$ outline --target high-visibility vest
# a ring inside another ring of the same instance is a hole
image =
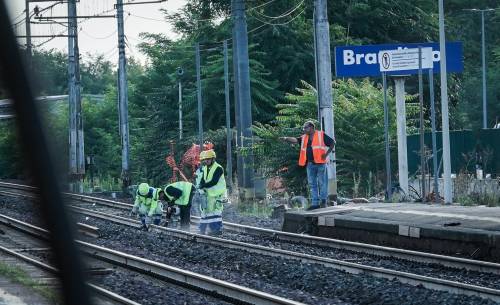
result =
[[[207,196],[212,197],[216,197],[224,195],[226,192],[226,183],[225,178],[223,173],[219,179],[219,180],[215,186],[208,188],[206,188]],[[210,167],[209,171],[207,166],[203,166],[203,178],[206,184],[207,183],[211,181],[212,181],[215,170],[220,167],[223,170],[222,166],[216,162],[214,160],[214,164]]]
[[[173,187],[182,191],[182,196],[175,200],[174,202],[176,205],[180,205],[184,206],[189,204],[189,198],[192,190],[193,184],[189,182],[180,181],[167,185],[166,189],[165,190],[169,187]],[[173,200],[173,196],[170,196],[166,191],[165,193],[166,197],[170,200]]]
[[[315,131],[313,137],[311,145],[312,151],[313,153],[314,163],[318,164],[322,164],[326,163],[326,157],[324,161],[321,156],[326,153],[328,149],[324,142],[324,131]],[[307,162],[307,144],[309,139],[309,135],[305,134],[306,135],[302,135],[301,147],[300,151],[299,160],[299,166],[305,166]]]
[[[141,204],[142,205],[146,206],[149,210],[148,215],[150,216],[154,214],[158,206],[159,202],[159,193],[161,190],[161,188],[154,188],[150,187],[150,190],[147,196],[143,196],[139,194],[139,192],[136,193],[136,197],[134,205],[134,208],[139,208]]]

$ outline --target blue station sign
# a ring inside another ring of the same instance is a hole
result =
[[[433,66],[433,70],[436,74],[440,72],[440,52],[439,43],[402,43],[400,44],[387,44],[375,45],[353,46],[341,46],[335,48],[335,72],[337,77],[352,77],[377,76],[381,75],[378,56],[379,51],[418,48],[419,46],[423,48],[432,47]],[[446,45],[446,52],[447,72],[451,73],[462,72],[463,68],[462,42],[448,42]],[[406,75],[419,73],[418,70],[411,70],[387,72],[388,75]]]

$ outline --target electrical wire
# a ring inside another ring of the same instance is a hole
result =
[[[274,2],[278,0],[271,0],[267,2],[256,6],[254,7],[249,8],[247,11],[255,10],[255,9],[265,6]]]
[[[276,19],[280,19],[288,16],[298,9],[299,8],[304,4],[304,0],[302,0],[298,5],[286,11],[280,15],[276,16],[269,16],[264,14],[257,11],[253,12],[261,16],[266,18],[275,20]]]
[[[98,37],[94,36],[83,30],[80,31],[86,36],[93,39],[102,40],[108,39],[113,36],[113,35],[117,33],[117,30],[116,30],[112,32],[108,35],[102,37]]]
[[[275,26],[283,26],[288,24],[294,20],[298,17],[303,13],[304,13],[306,9],[304,7],[304,9],[291,19],[285,22],[281,23],[271,23],[264,20],[258,18],[254,16],[255,19],[265,24]]]
[[[24,9],[19,15],[14,18],[13,18],[11,22],[14,22],[15,23],[17,19],[25,15],[26,9]],[[20,21],[24,21],[25,18],[25,16],[24,19]]]

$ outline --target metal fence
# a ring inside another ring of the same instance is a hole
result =
[[[451,131],[450,135],[451,161],[452,173],[457,173],[465,169],[473,172],[477,165],[482,167],[484,174],[500,175],[500,129],[483,129],[475,131],[469,130]],[[419,172],[420,162],[420,152],[419,135],[412,135],[407,137],[408,168],[410,176]],[[433,173],[432,160],[432,142],[431,133],[429,132],[424,135],[426,148],[428,149],[427,172]],[[437,152],[439,166],[437,167],[442,169],[442,136],[441,132],[437,132]]]

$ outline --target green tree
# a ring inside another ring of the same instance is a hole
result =
[[[383,91],[367,79],[358,82],[351,80],[337,80],[332,83],[335,94],[334,112],[336,137],[337,141],[336,150],[339,187],[341,194],[352,194],[354,186],[353,174],[361,178],[360,193],[370,195],[382,190],[381,186],[385,168],[384,149]],[[300,127],[306,119],[315,119],[316,107],[316,93],[313,87],[305,82],[297,94],[287,94],[286,99],[287,103],[278,105],[279,113],[275,125],[269,125],[257,124],[254,129],[258,140],[255,145],[257,165],[262,172],[269,176],[281,175],[285,180],[287,186],[296,191],[303,192],[305,187],[305,171],[297,166],[297,160],[299,145],[294,145],[294,149],[290,149],[289,145],[277,140],[281,136],[301,136]],[[395,136],[394,101],[390,89],[388,93],[390,109],[390,135]]]

